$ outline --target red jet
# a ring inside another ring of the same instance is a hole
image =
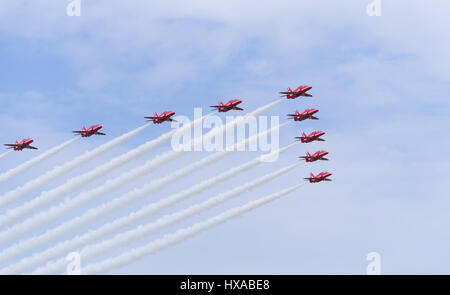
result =
[[[301,137],[294,137],[297,139],[301,140],[302,143],[308,143],[314,141],[326,141],[323,139],[319,137],[325,134],[325,132],[321,131],[315,131],[307,135],[303,132]]]
[[[314,174],[312,173],[309,175],[312,177],[304,178],[305,180],[309,180],[310,183],[317,183],[323,181],[331,181],[333,180],[326,178],[332,175],[332,173],[326,172],[322,172],[314,176]]]
[[[318,160],[328,160],[328,159],[323,157],[329,153],[326,151],[319,151],[311,155],[308,151],[306,156],[302,156],[298,157],[303,159],[307,162],[314,162]]]
[[[224,105],[222,101],[220,101],[220,105],[216,105],[212,106],[209,107],[215,108],[220,112],[227,112],[231,110],[243,110],[243,109],[236,106],[243,102],[241,101],[243,100],[230,100],[226,103]]]
[[[174,115],[175,115],[175,112],[171,111],[167,111],[165,112],[164,112],[159,115],[155,112],[155,116],[153,117],[144,117],[150,121],[153,121],[154,124],[160,124],[164,122],[165,121],[176,122],[176,120],[170,118]]]
[[[30,145],[33,141],[33,139],[23,139],[23,140],[19,142],[16,140],[15,144],[5,144],[3,145],[8,146],[8,149],[14,149],[14,151],[21,151],[24,149],[37,149],[35,150],[39,149]]]
[[[310,97],[312,97],[312,95],[307,93],[306,92],[313,88],[311,87],[313,86],[299,86],[299,87],[294,90],[294,91],[289,87],[287,92],[281,92],[279,93],[284,95],[281,95],[287,97],[287,99],[294,99],[301,96]]]
[[[314,109],[307,109],[301,113],[300,114],[298,110],[296,110],[295,114],[288,114],[288,116],[293,117],[294,121],[302,121],[308,119],[318,120],[318,118],[314,116],[312,116],[320,110]]]
[[[83,126],[82,130],[80,131],[72,131],[73,133],[82,135],[80,136],[82,137],[89,137],[93,135],[107,135],[98,131],[104,126],[100,125],[93,125],[87,129]]]

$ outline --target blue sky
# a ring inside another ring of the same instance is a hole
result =
[[[31,136],[40,150],[12,153],[1,160],[1,170],[5,171],[70,138],[70,130],[101,122],[108,136],[77,141],[74,145],[0,187],[0,192],[6,192],[77,155],[143,124],[143,116],[169,109],[192,118],[194,107],[207,106],[229,98],[243,98],[245,110],[252,110],[276,99],[280,90],[304,84],[312,85],[313,99],[285,101],[269,111],[267,115],[280,115],[312,107],[320,109],[319,120],[292,124],[281,131],[281,145],[289,144],[302,131],[325,130],[327,142],[294,147],[274,163],[266,163],[164,212],[169,213],[291,163],[307,151],[328,149],[330,162],[300,166],[293,172],[215,209],[165,230],[170,232],[276,190],[296,184],[311,171],[331,170],[334,182],[305,186],[293,194],[174,247],[117,270],[112,273],[163,274],[220,274],[224,273],[301,274],[365,274],[367,253],[374,251],[381,253],[382,274],[448,273],[450,235],[445,230],[450,224],[448,216],[450,162],[447,148],[450,143],[447,128],[449,124],[450,39],[448,33],[450,4],[445,1],[382,1],[382,14],[378,17],[367,17],[366,10],[369,0],[329,1],[244,1],[166,1],[156,4],[149,1],[81,1],[81,17],[68,17],[65,12],[68,1],[23,1],[5,0],[0,5],[0,141],[4,143]],[[150,127],[134,138],[43,188],[47,190],[169,130],[169,125]],[[164,189],[141,202],[150,202],[254,157],[256,153],[238,153]],[[102,200],[108,200],[192,161],[192,157],[185,157],[174,163],[169,163],[157,172],[141,178]],[[92,188],[169,148],[167,144],[82,188]],[[102,220],[112,220],[140,206],[138,202]],[[139,245],[163,235],[159,233],[133,244]],[[31,199],[40,193],[36,192],[23,199]],[[86,207],[71,215],[83,213]]]

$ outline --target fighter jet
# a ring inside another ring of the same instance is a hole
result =
[[[311,183],[317,183],[323,181],[331,181],[333,180],[326,178],[332,175],[332,173],[326,172],[322,172],[314,176],[314,174],[312,173],[310,173],[310,177],[304,179],[309,181]]]
[[[288,114],[288,116],[293,118],[295,122],[296,121],[302,121],[308,119],[318,120],[318,118],[314,116],[312,116],[320,110],[314,109],[308,109],[300,113],[297,109],[295,113],[296,114]]]
[[[295,137],[295,138],[300,140],[303,143],[308,143],[314,141],[326,141],[323,139],[319,137],[325,134],[325,132],[321,131],[315,131],[307,135],[303,132],[301,137]]]
[[[235,100],[230,100],[226,103],[224,104],[221,100],[219,105],[214,105],[209,107],[215,108],[220,112],[227,112],[231,110],[243,110],[243,109],[236,106],[243,102],[242,101],[237,99]]]
[[[144,117],[150,121],[153,121],[154,124],[160,124],[164,122],[165,121],[176,122],[176,120],[170,118],[176,113],[173,111],[167,111],[165,112],[164,112],[159,115],[155,112],[155,116],[151,117]]]
[[[312,97],[312,95],[307,93],[306,92],[313,88],[311,87],[313,86],[309,86],[305,85],[307,86],[300,86],[294,90],[293,90],[289,87],[287,91],[288,92],[280,92],[280,94],[288,99],[294,99],[301,96],[310,97]]]
[[[35,150],[39,149],[30,145],[34,140],[32,139],[23,139],[23,140],[19,142],[16,139],[15,144],[5,144],[3,145],[8,146],[8,149],[14,149],[14,151],[21,151],[24,149],[37,149]]]
[[[299,158],[303,159],[307,162],[314,162],[318,160],[328,160],[328,159],[323,157],[329,153],[326,151],[317,151],[312,155],[308,152],[307,151],[306,156],[300,156]]]
[[[82,138],[83,137],[89,137],[93,135],[107,135],[98,131],[104,126],[100,125],[94,125],[86,129],[85,126],[83,126],[81,131],[72,131],[72,133],[74,133],[76,135],[80,134]]]

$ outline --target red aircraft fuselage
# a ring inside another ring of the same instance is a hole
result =
[[[296,114],[289,114],[287,115],[291,117],[295,120],[293,121],[302,121],[308,119],[318,120],[318,118],[314,116],[312,116],[320,110],[314,109],[308,109],[300,113],[297,109],[295,113]]]
[[[301,158],[305,160],[307,162],[314,162],[318,160],[329,160],[325,158],[324,157],[329,153],[326,151],[319,151],[311,155],[308,151],[306,155],[307,156],[302,156],[298,157]]]
[[[89,137],[93,135],[104,135],[106,134],[102,133],[98,131],[104,126],[100,125],[93,125],[86,129],[85,126],[83,126],[81,131],[71,131],[74,133],[82,135],[80,136],[83,137]]]
[[[310,177],[304,179],[307,180],[311,183],[317,183],[323,181],[331,181],[333,180],[326,178],[332,175],[332,173],[326,172],[322,172],[314,176],[313,172],[312,174],[311,172]]]
[[[303,143],[308,143],[314,141],[325,141],[324,139],[320,138],[322,136],[326,133],[322,131],[315,131],[307,135],[303,132],[301,137],[296,137],[296,139],[298,139]]]
[[[170,121],[171,122],[176,120],[170,118],[174,115],[175,115],[175,112],[173,111],[167,111],[165,112],[164,112],[159,115],[155,112],[155,115],[152,117],[145,117],[145,118],[150,120],[148,121],[152,121],[155,124],[160,124],[166,121]]]
[[[226,103],[224,104],[221,100],[219,105],[210,106],[213,108],[215,108],[219,111],[217,112],[227,112],[231,110],[243,110],[243,109],[236,106],[243,102],[241,101],[243,100],[234,99],[236,100],[230,100]]]
[[[32,144],[34,140],[32,139],[24,139],[19,142],[16,140],[17,141],[13,144],[3,144],[9,148],[12,149],[15,151],[21,151],[24,149],[38,149],[35,147],[31,146],[31,142]]]
[[[293,90],[289,87],[287,91],[285,92],[280,92],[280,94],[288,99],[294,99],[301,96],[310,97],[312,97],[312,95],[307,93],[311,88],[312,90],[312,86],[300,86]]]

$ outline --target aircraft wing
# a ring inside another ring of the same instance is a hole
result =
[[[162,117],[144,117],[144,118],[152,120],[156,119],[160,119]]]
[[[15,144],[4,144],[5,146],[14,147],[18,147],[21,145]]]
[[[295,92],[279,92],[279,94],[292,94]]]
[[[290,115],[288,116],[294,117],[298,117],[300,121],[301,120],[304,120],[305,118],[305,116],[304,115],[300,115],[296,114],[298,115]]]
[[[209,107],[218,108],[222,108],[225,106],[216,105],[211,106]]]
[[[319,120],[317,117],[313,116],[309,117],[314,120]]]
[[[325,140],[321,138],[318,138],[315,140],[320,141],[325,141]]]
[[[242,112],[243,109],[239,107],[234,107],[235,110],[241,110]]]
[[[173,119],[169,118],[167,119],[171,122],[179,122]]]
[[[25,147],[29,149],[33,149],[37,150],[38,148],[31,146],[30,146]]]
[[[94,133],[97,135],[107,135],[105,133],[99,132]]]
[[[85,134],[89,132],[85,131],[72,131],[72,133],[81,134]]]

